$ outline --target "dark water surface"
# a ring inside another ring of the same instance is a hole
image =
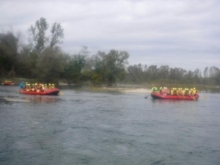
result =
[[[201,93],[199,101],[183,101],[153,100],[149,97],[145,99],[146,94],[122,94],[100,93],[81,92],[74,90],[63,90],[63,95],[59,96],[36,96],[20,95],[18,92],[18,87],[8,87],[0,86],[0,165],[90,165],[178,165],[220,165],[220,94]],[[30,100],[30,102],[11,102],[4,99],[6,96],[13,98]]]

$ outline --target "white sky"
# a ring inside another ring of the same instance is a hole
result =
[[[96,54],[99,50],[107,53],[112,49],[126,51],[130,54],[129,61],[130,65],[138,64],[157,65],[168,65],[171,67],[180,67],[187,70],[194,70],[198,68],[202,70],[207,66],[213,66],[220,67],[220,0],[91,0],[12,0],[0,0],[0,32],[6,32],[10,30],[22,32],[23,40],[26,41],[27,33],[27,29],[43,16],[51,26],[55,22],[60,23],[64,29],[64,36],[62,47],[65,52],[72,54],[78,53],[83,46],[88,46],[91,55]]]

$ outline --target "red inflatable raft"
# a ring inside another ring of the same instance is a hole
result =
[[[198,94],[190,96],[189,95],[185,96],[177,95],[171,95],[161,94],[156,92],[152,92],[151,95],[152,98],[157,99],[169,99],[184,100],[196,100],[200,97],[199,96]]]
[[[14,85],[15,83],[11,81],[7,81],[7,80],[3,82],[2,85]]]
[[[43,91],[33,91],[29,90],[31,91],[26,91],[26,89],[21,89],[18,91],[22,94],[37,95],[58,95],[59,91],[60,90],[56,88],[52,88],[50,89],[46,89]]]

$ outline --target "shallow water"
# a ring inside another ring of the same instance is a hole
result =
[[[146,99],[146,94],[125,94],[103,93],[86,92],[67,89],[62,91],[63,95],[59,96],[34,96],[22,95],[18,93],[18,87],[8,87],[0,86],[0,164],[3,165],[65,165],[80,164],[97,165],[132,165],[136,164],[145,165],[216,165],[220,164],[220,105],[219,107],[220,94],[201,93],[198,101],[151,100],[150,96]],[[17,102],[5,100],[5,97],[17,99],[29,100],[31,102]]]

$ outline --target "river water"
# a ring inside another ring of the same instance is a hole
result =
[[[220,94],[201,93],[198,101],[184,101],[154,100],[149,96],[145,99],[146,94],[134,93],[130,94],[108,93],[100,93],[81,91],[70,89],[62,90],[61,96],[34,96],[22,95],[18,93],[18,87],[10,87],[0,86],[0,164],[3,165],[137,165],[220,165]],[[10,101],[5,100],[5,97],[17,99],[27,100],[30,102]]]

